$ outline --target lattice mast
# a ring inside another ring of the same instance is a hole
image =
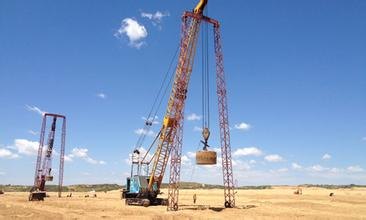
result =
[[[62,115],[57,114],[45,113],[43,117],[40,135],[39,145],[36,166],[34,180],[34,185],[33,190],[38,191],[45,191],[45,185],[46,181],[52,181],[53,177],[51,172],[52,170],[52,155],[54,151],[54,146],[56,130],[56,124],[58,118],[62,119],[61,137],[60,154],[59,173],[58,196],[61,197],[62,186],[63,182],[64,160],[65,145],[66,129],[66,117]],[[52,122],[50,131],[48,135],[47,144],[48,145],[44,146],[46,125],[47,125],[47,118],[52,118]],[[45,146],[47,149],[43,150]]]
[[[219,23],[214,23],[214,37],[216,64],[216,76],[217,92],[218,102],[219,116],[220,138],[221,147],[222,163],[223,179],[224,187],[225,207],[235,207],[234,186],[233,174],[232,167],[231,148],[230,141],[230,132],[228,116],[227,94],[224,68],[221,41],[221,36]]]
[[[168,196],[168,210],[178,210],[179,187],[181,163],[184,110],[185,101],[189,82],[192,70],[198,36],[201,22],[208,22],[214,26],[214,30],[216,66],[216,75],[219,117],[220,137],[221,143],[222,161],[225,207],[234,207],[235,205],[233,176],[231,156],[230,139],[228,120],[228,112],[222,50],[219,22],[203,15],[203,10],[208,0],[201,0],[193,12],[185,12],[182,17],[182,26],[181,35],[180,52],[173,85],[169,100],[160,135],[148,187],[149,192],[159,192],[152,190],[155,182],[159,190],[160,188],[170,155],[170,172]]]
[[[188,17],[183,17],[182,34],[180,49],[180,53],[178,61],[178,65],[176,69],[174,81],[162,127],[154,162],[149,183],[149,190],[151,190],[155,181],[157,183],[157,187],[160,188],[171,149],[178,144],[181,143],[180,135],[178,135],[182,126],[184,106],[187,92],[187,89],[192,69],[200,23],[200,19],[188,19]],[[180,157],[173,160],[173,163],[180,161]]]

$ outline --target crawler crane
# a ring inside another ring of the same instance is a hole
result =
[[[34,184],[30,192],[29,197],[29,201],[39,200],[43,201],[46,196],[46,181],[53,181],[52,168],[52,160],[54,152],[55,139],[56,129],[56,123],[58,118],[62,119],[63,122],[62,125],[61,141],[60,150],[59,176],[58,196],[61,197],[62,186],[63,180],[64,156],[65,147],[66,125],[66,117],[62,115],[57,114],[45,113],[43,117],[42,125],[40,135],[40,139],[37,160],[36,164],[34,180]],[[52,122],[50,131],[48,135],[47,144],[48,145],[44,146],[45,132],[47,122],[47,118],[51,118]],[[48,149],[44,149],[45,146]]]
[[[137,145],[132,156],[131,176],[127,180],[126,188],[123,190],[122,197],[128,205],[141,205],[145,206],[154,205],[167,205],[168,211],[178,211],[178,201],[181,163],[183,130],[184,112],[185,102],[193,65],[199,33],[201,23],[205,22],[212,25],[214,30],[214,44],[216,63],[216,81],[218,102],[221,152],[224,189],[224,205],[226,208],[235,207],[234,188],[231,155],[229,127],[228,120],[228,113],[222,50],[221,44],[220,25],[218,21],[208,17],[203,14],[207,0],[200,0],[192,12],[184,12],[182,19],[182,25],[180,46],[180,50],[171,91],[165,115],[163,119],[162,126],[153,143],[157,142],[156,150],[150,162],[147,160],[146,155],[142,157]],[[208,139],[210,135],[209,127],[206,123],[203,128],[203,139],[204,149],[196,154],[196,158],[197,164],[216,164],[216,152],[208,151]],[[170,173],[169,180],[168,199],[157,198],[160,193],[160,189],[169,159],[170,159]],[[151,126],[151,121],[148,117],[145,128]],[[151,173],[149,167],[151,161],[152,162]],[[137,173],[133,172],[137,166]]]

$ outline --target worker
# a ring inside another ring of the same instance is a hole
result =
[[[196,201],[197,197],[195,193],[193,196],[193,203],[196,204]]]

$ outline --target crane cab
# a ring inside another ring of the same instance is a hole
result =
[[[126,187],[127,188],[123,189],[122,195],[122,199],[132,198],[136,198],[140,193],[146,191],[148,184],[149,176],[142,176],[134,175],[136,176],[129,177],[127,178],[127,182]]]
[[[128,205],[146,206],[145,207],[152,205],[166,205],[167,203],[167,199],[157,198],[158,193],[159,195],[159,190],[156,182],[153,185],[152,192],[148,191],[148,184],[150,177],[151,176],[142,176],[136,175],[129,178],[127,178],[127,182],[126,187],[122,192],[122,199],[125,199],[125,203]]]

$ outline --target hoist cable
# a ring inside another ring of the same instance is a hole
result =
[[[207,127],[210,128],[210,92],[209,69],[209,52],[208,35],[208,24],[206,24],[206,62],[207,80]]]
[[[168,83],[165,88],[163,93],[161,94],[163,94],[160,99],[159,103],[154,114],[154,118],[156,116],[161,106],[162,102],[163,101],[165,96],[166,96],[168,89],[170,88],[175,75],[174,72],[175,74],[174,70],[173,72],[171,72],[170,78]],[[176,50],[176,52],[174,56],[174,60],[173,58],[174,61],[177,56],[177,52],[178,54],[179,45]]]
[[[163,99],[166,94],[168,88],[171,83],[174,74],[170,72],[172,71],[171,70],[173,63],[176,58],[179,48],[179,44],[175,51],[174,55],[171,60],[167,71],[164,77],[160,87],[157,94],[155,98],[152,106],[146,119],[144,127],[139,137],[135,146],[135,150],[141,147],[146,137],[146,136],[149,132],[152,125],[156,117],[158,111],[161,105]],[[167,78],[168,80],[169,73],[171,73],[170,75],[169,82],[170,83],[166,84]],[[154,115],[152,117],[152,114],[155,109]],[[156,108],[157,101],[158,103],[157,107]]]
[[[201,35],[202,47],[201,46],[202,52],[202,86],[201,90],[202,96],[202,128],[209,128],[210,124],[210,111],[209,104],[210,106],[209,85],[209,58],[208,51],[209,53],[208,38],[208,25],[209,24],[205,23],[202,26],[202,31]]]
[[[159,131],[159,132],[156,136],[154,140],[146,152],[142,160],[140,161],[144,162],[145,160],[145,159],[149,153],[151,149],[160,135],[161,133],[161,131]]]
[[[204,34],[202,30],[201,35],[201,39],[202,61],[202,67],[201,65],[202,70],[202,74],[201,78],[202,82],[201,88],[202,108],[202,129],[204,129],[205,125],[205,97],[204,80]]]
[[[171,68],[176,57],[179,49],[179,45],[178,45],[175,51],[174,55],[171,60],[167,71],[164,77],[163,82],[162,82],[160,87],[158,93],[155,98],[151,109],[148,116],[147,120],[149,120],[156,104],[160,96],[165,84],[170,72]]]

